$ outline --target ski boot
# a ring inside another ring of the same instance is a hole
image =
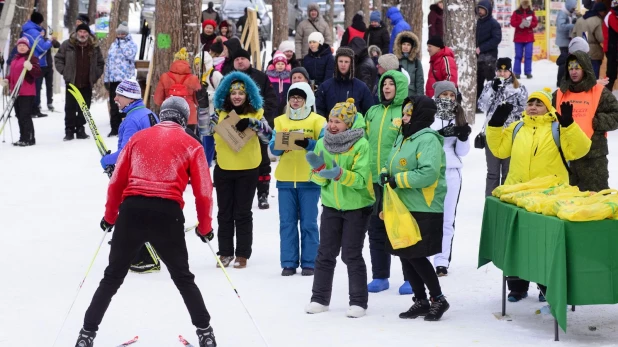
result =
[[[533,78],[532,74],[526,74],[527,79],[532,79]]]
[[[86,134],[85,129],[82,125],[81,127],[78,127],[75,137],[78,139],[89,139],[90,137],[90,136]]]
[[[389,289],[389,283],[388,279],[373,279],[367,286],[368,288],[368,292],[375,293],[377,293]]]
[[[93,347],[93,341],[96,336],[96,332],[91,332],[87,331],[82,328],[79,333],[78,339],[76,343],[75,347]]]
[[[156,272],[160,271],[160,263],[156,264],[152,263],[148,263],[141,261],[139,263],[131,265],[129,270],[132,272],[142,274]]]
[[[35,114],[31,117],[34,118],[40,118],[47,117],[48,115],[41,112],[41,108],[39,107],[38,107],[35,112]]]
[[[206,329],[202,329],[198,328],[196,331],[196,333],[199,339],[199,347],[215,347],[217,346],[215,338],[212,327],[209,325]]]
[[[258,196],[258,205],[259,209],[269,209],[268,196],[268,194],[263,193]]]
[[[416,297],[413,297],[414,304],[410,307],[408,311],[399,314],[399,318],[404,319],[414,319],[420,316],[425,316],[429,313],[431,306],[427,299],[420,299]]]
[[[428,314],[424,318],[425,321],[439,321],[442,316],[450,307],[450,306],[446,299],[444,295],[441,295],[437,298],[431,298],[432,303]]]
[[[116,129],[112,129],[108,135],[107,134],[108,139],[110,137],[118,136],[118,130]]]

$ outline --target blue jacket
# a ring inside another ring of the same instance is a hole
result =
[[[108,57],[104,77],[104,82],[121,82],[126,79],[130,79],[134,77],[135,73],[135,59],[137,52],[137,47],[135,43],[132,39],[131,35],[128,35],[123,39],[116,38],[110,46],[108,53]]]
[[[307,55],[304,56],[303,61],[303,66],[307,71],[311,80],[313,80],[316,86],[318,86],[326,80],[333,77],[335,64],[334,56],[332,54],[331,47],[327,44],[322,44],[316,53],[309,51]]]
[[[29,20],[22,26],[22,37],[26,37],[29,41],[31,47],[44,29],[40,26]],[[49,40],[40,39],[35,49],[34,54],[39,60],[40,68],[47,67],[47,60],[43,57],[52,46],[52,42]]]
[[[356,107],[359,113],[364,114],[373,104],[373,97],[367,85],[358,79],[354,78],[350,79],[344,79],[340,77],[329,78],[319,86],[316,92],[316,113],[328,118],[330,112],[337,102],[345,102],[347,98],[354,98]]]
[[[488,54],[497,57],[498,53],[498,46],[502,39],[502,32],[500,24],[497,21],[492,15],[492,8],[491,3],[487,0],[483,0],[478,3],[477,8],[479,7],[484,8],[487,12],[487,16],[477,19],[476,40],[476,45],[480,50],[480,54]]]
[[[571,20],[571,13],[575,8],[577,4],[577,0],[567,0],[564,5],[564,6],[558,13],[556,19],[556,35],[555,42],[556,46],[561,47],[568,47],[570,40],[571,33],[573,29],[574,25]]]
[[[401,13],[398,8],[394,7],[390,7],[387,12],[387,16],[391,21],[392,27],[393,25],[389,46],[389,53],[393,53],[393,44],[398,34],[403,31],[412,31],[411,27],[404,19]]]
[[[150,116],[151,113],[154,117],[156,123],[160,123],[158,117],[150,110],[145,107],[142,100],[137,100],[124,108],[122,112],[126,113],[126,116],[120,125],[118,139],[118,150],[114,153],[103,156],[100,162],[104,169],[108,166],[115,165],[121,151],[126,145],[134,134],[139,131],[151,127]]]

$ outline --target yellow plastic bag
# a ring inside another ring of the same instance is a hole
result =
[[[416,221],[403,203],[399,198],[396,192],[387,183],[385,186],[385,193],[383,199],[383,217],[388,237],[394,250],[408,247],[414,245],[422,239],[419,227]]]
[[[502,185],[496,188],[491,194],[496,197],[500,197],[504,194],[525,190],[544,188],[546,189],[552,187],[559,185],[563,183],[560,178],[554,175],[550,175],[533,179],[528,182],[510,185]]]
[[[557,215],[561,219],[572,221],[596,221],[606,219],[618,219],[618,199],[613,199],[615,200],[601,203],[596,203],[585,205],[579,205],[565,206],[560,209]]]

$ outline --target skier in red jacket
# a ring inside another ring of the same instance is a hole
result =
[[[133,135],[121,153],[109,185],[105,215],[100,224],[103,230],[108,231],[116,224],[109,257],[109,264],[84,318],[84,324],[75,347],[92,347],[96,332],[112,299],[127,275],[131,261],[145,242],[150,242],[156,249],[170,272],[171,277],[183,298],[197,332],[200,347],[216,347],[216,342],[210,322],[210,316],[206,308],[200,291],[194,281],[194,275],[190,272],[184,232],[183,193],[190,178],[195,200],[199,225],[195,232],[203,241],[212,240],[214,236],[211,225],[212,219],[212,183],[203,149],[185,130],[190,111],[187,103],[182,97],[171,97],[163,102],[159,116],[161,123]]]
[[[453,82],[457,87],[457,67],[452,50],[444,45],[442,38],[436,36],[431,38],[427,42],[427,50],[430,56],[430,66],[425,89],[427,97],[434,97],[433,83],[440,81],[448,81]]]

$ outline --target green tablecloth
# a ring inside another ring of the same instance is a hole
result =
[[[546,300],[551,306],[551,312],[566,333],[566,317],[567,305],[618,304],[618,221],[612,220],[585,222],[573,222],[529,212],[514,205],[505,203],[494,197],[488,197],[485,203],[479,251],[479,267],[491,262],[508,276],[514,276],[547,286]]]

